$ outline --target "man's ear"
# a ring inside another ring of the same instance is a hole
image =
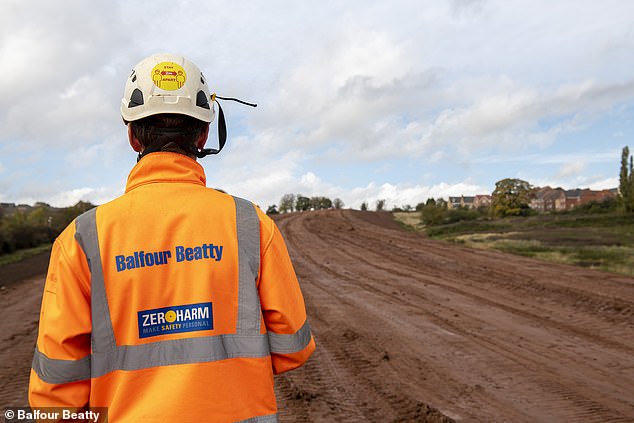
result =
[[[144,149],[143,145],[141,143],[136,137],[133,130],[132,129],[131,123],[128,123],[128,133],[129,143],[133,150],[138,153],[141,153]]]
[[[209,126],[210,128],[209,122],[203,129],[200,134],[196,142],[196,147],[201,151],[204,147],[208,138],[209,132]]]

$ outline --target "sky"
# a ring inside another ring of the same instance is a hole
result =
[[[210,186],[251,200],[266,209],[287,193],[340,198],[348,208],[385,199],[388,207],[415,205],[430,198],[491,193],[499,179],[519,177],[535,186],[602,189],[617,187],[622,147],[634,148],[634,2],[627,0],[529,0],[259,1],[242,2],[155,0],[151,2],[66,0],[62,3],[39,0],[0,0],[0,64],[0,201],[31,204],[41,201],[60,207],[86,200],[99,205],[121,195],[137,156],[130,147],[119,110],[125,82],[134,64],[156,52],[181,54],[201,67],[213,92],[257,103],[257,109],[230,102],[222,102],[228,126],[228,142],[221,154],[201,159]],[[212,124],[208,146],[217,145],[217,127]]]

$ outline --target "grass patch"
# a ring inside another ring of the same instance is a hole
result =
[[[18,262],[28,258],[50,250],[52,244],[44,244],[37,247],[19,250],[9,254],[4,255],[0,255],[0,267],[9,264]]]
[[[540,259],[551,262],[569,264],[634,276],[634,214],[613,213],[591,214],[570,213],[571,214],[545,215],[496,219],[483,218],[427,227],[422,229],[432,238],[445,240],[476,248],[491,249]]]
[[[420,219],[420,212],[392,212],[393,216],[395,220],[404,230],[414,232],[423,230],[423,226]]]

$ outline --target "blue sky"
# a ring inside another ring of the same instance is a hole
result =
[[[3,0],[0,21],[0,61],[5,69],[0,86],[0,202],[33,203],[40,200],[61,207],[83,200],[101,204],[121,194],[136,157],[129,146],[118,109],[125,81],[135,63],[156,51],[182,54],[200,66],[214,92],[259,103],[257,110],[226,101],[223,105],[229,128],[229,143],[221,155],[202,159],[209,185],[248,198],[265,208],[286,193],[339,197],[349,207],[386,198],[388,206],[413,205],[430,197],[491,193],[496,181],[508,177],[525,179],[534,185],[600,189],[617,187],[621,149],[627,144],[634,150],[634,3],[630,1],[507,1],[497,0],[393,1],[254,2],[180,1],[127,2],[119,1],[65,1],[63,9],[54,2],[30,0]],[[209,144],[217,142],[214,124]]]

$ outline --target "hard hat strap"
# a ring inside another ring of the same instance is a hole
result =
[[[200,150],[197,150],[195,154],[199,158],[203,158],[209,155],[214,155],[219,153],[223,148],[226,142],[227,136],[227,130],[226,123],[223,110],[219,102],[214,100],[218,105],[219,110],[218,125],[218,130],[219,148],[217,149],[204,148]]]
[[[214,97],[212,98],[215,98],[223,100],[233,101],[246,105],[253,107],[257,107],[257,104],[243,101],[236,98],[230,97],[222,97],[214,94]]]
[[[227,129],[226,122],[223,110],[218,100],[219,99],[238,102],[239,103],[253,107],[257,107],[257,104],[253,103],[249,103],[235,98],[229,97],[222,97],[218,96],[214,93],[211,97],[212,101],[218,105],[219,112],[218,125],[218,130],[219,148],[217,149],[204,148],[196,152],[196,156],[199,158],[202,158],[208,155],[214,155],[219,153],[226,144],[227,134]]]
[[[217,104],[219,109],[218,120],[218,136],[219,144],[217,149],[205,148],[199,150],[194,146],[185,146],[184,139],[182,135],[182,128],[153,128],[152,133],[159,141],[143,150],[138,156],[137,161],[148,154],[160,151],[167,143],[172,142],[199,158],[203,158],[209,155],[214,155],[220,153],[226,143],[227,137],[227,127],[224,112],[218,100],[219,99],[233,101],[253,107],[257,107],[256,103],[249,103],[235,98],[227,97],[221,97],[213,94],[210,99]]]

